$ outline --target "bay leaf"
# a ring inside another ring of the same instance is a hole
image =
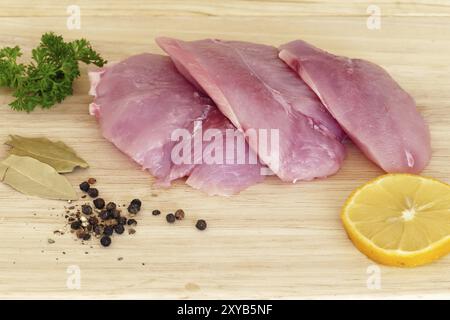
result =
[[[86,168],[89,166],[87,162],[78,156],[72,148],[60,141],[54,142],[46,138],[27,138],[12,134],[6,144],[12,147],[12,148],[9,152],[14,155],[21,156],[28,156],[50,165],[59,173],[65,173],[72,172],[77,167]]]
[[[65,200],[74,200],[78,199],[76,192],[68,180],[62,175],[57,172],[54,168],[47,164],[30,157],[26,157],[11,155],[2,162],[2,167],[8,167],[4,174],[3,181],[4,183],[9,185],[18,191],[27,195],[33,196],[37,196],[48,199]]]

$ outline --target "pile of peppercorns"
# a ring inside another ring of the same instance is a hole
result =
[[[128,228],[128,234],[133,234],[137,231],[133,228],[137,225],[137,221],[133,218],[141,211],[142,202],[138,199],[132,200],[128,205],[122,205],[123,209],[127,208],[127,216],[123,215],[122,211],[116,203],[112,202],[106,203],[104,199],[99,197],[99,193],[98,189],[93,187],[96,183],[96,179],[91,178],[83,182],[78,187],[86,194],[81,197],[85,200],[88,196],[92,198],[92,203],[86,203],[79,206],[72,206],[68,207],[65,215],[72,233],[76,234],[77,238],[87,241],[93,238],[99,239],[102,246],[109,247],[112,241],[111,237],[115,234],[120,235],[124,233]],[[166,220],[169,224],[173,224],[178,220],[184,220],[185,214],[181,208],[172,213],[166,214]],[[207,228],[207,224],[205,220],[201,219],[196,222],[195,227],[199,230],[203,231]],[[153,210],[152,215],[157,216],[161,215],[161,210]]]
[[[104,199],[100,198],[98,189],[92,187],[97,181],[92,178],[87,181],[83,182],[79,186],[81,190],[94,199],[92,204],[86,203],[81,206],[81,210],[74,212],[70,212],[70,209],[75,209],[75,207],[70,207],[66,217],[72,231],[79,238],[86,241],[94,237],[100,240],[101,245],[108,247],[112,242],[111,238],[114,233],[120,235],[124,233],[127,226],[128,233],[133,235],[136,231],[133,227],[137,225],[137,221],[133,218],[141,210],[142,202],[138,199],[132,200],[127,209],[128,213],[128,217],[122,214],[122,210],[113,202],[106,203]]]

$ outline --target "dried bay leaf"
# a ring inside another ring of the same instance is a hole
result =
[[[11,155],[0,164],[0,175],[3,167],[7,168],[4,173],[3,182],[9,185],[18,191],[25,194],[33,196],[37,196],[48,199],[65,200],[75,200],[78,198],[74,189],[67,179],[58,173],[54,168],[47,164],[30,157],[24,157]]]
[[[74,150],[62,142],[54,142],[46,138],[27,138],[12,134],[6,144],[12,147],[12,148],[9,152],[14,155],[21,156],[26,156],[34,158],[51,166],[59,173],[65,173],[72,172],[77,167],[86,168],[89,166],[86,161],[79,157]]]

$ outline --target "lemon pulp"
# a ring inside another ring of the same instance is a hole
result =
[[[350,238],[361,251],[374,260],[383,264],[401,266],[414,266],[431,262],[450,251],[450,186],[437,180],[420,176],[407,174],[389,174],[380,177],[368,183],[355,191],[348,200],[342,211],[343,223]]]

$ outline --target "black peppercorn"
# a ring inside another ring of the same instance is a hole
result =
[[[108,211],[104,210],[103,209],[99,215],[99,217],[103,220],[108,220],[110,217],[110,215]]]
[[[120,217],[120,211],[113,209],[115,210],[110,211],[110,216],[115,219],[119,219]]]
[[[93,198],[97,198],[99,194],[98,189],[94,188],[90,188],[87,192],[90,197]]]
[[[120,224],[114,226],[114,231],[118,234],[123,234],[125,230],[124,226]]]
[[[108,236],[106,235],[102,237],[100,241],[101,245],[105,247],[108,247],[111,243],[111,238]]]
[[[98,223],[99,222],[97,217],[90,217],[88,220],[89,224],[92,225],[97,225]]]
[[[105,235],[110,236],[112,235],[114,231],[113,227],[109,226],[105,226],[103,233]]]
[[[135,205],[130,204],[128,208],[128,212],[131,214],[136,214],[140,211],[140,207],[139,207]]]
[[[175,215],[172,213],[170,213],[166,215],[166,219],[168,223],[174,223],[176,219]]]
[[[130,205],[138,207],[140,209],[142,205],[142,204],[141,200],[137,199],[135,199],[131,201]]]
[[[201,220],[198,220],[196,224],[196,228],[199,230],[205,230],[207,228],[207,224],[205,220],[199,219]]]
[[[152,215],[156,216],[161,214],[161,211],[159,210],[153,210],[152,213]]]
[[[77,221],[72,222],[71,225],[71,229],[76,230],[81,228],[81,222],[77,220]]]
[[[82,205],[82,213],[86,215],[91,215],[92,213],[92,207],[89,205]]]
[[[105,203],[104,199],[100,198],[98,198],[93,201],[95,208],[99,209],[99,210],[104,208],[105,207]]]
[[[127,222],[127,218],[125,217],[118,217],[120,218],[116,219],[118,224],[125,225]]]
[[[97,235],[99,235],[103,233],[103,228],[100,226],[96,225],[94,228],[94,233]]]
[[[133,225],[133,226],[137,225],[137,221],[134,219],[129,219],[127,222],[127,223],[129,226]]]
[[[82,182],[79,186],[82,191],[87,192],[89,191],[90,187],[89,183],[85,181],[86,182]]]
[[[116,209],[117,207],[115,203],[113,202],[109,202],[106,206],[106,210],[112,211]]]
[[[178,209],[175,213],[175,216],[177,220],[183,220],[185,216],[185,214],[183,210],[182,209]]]

